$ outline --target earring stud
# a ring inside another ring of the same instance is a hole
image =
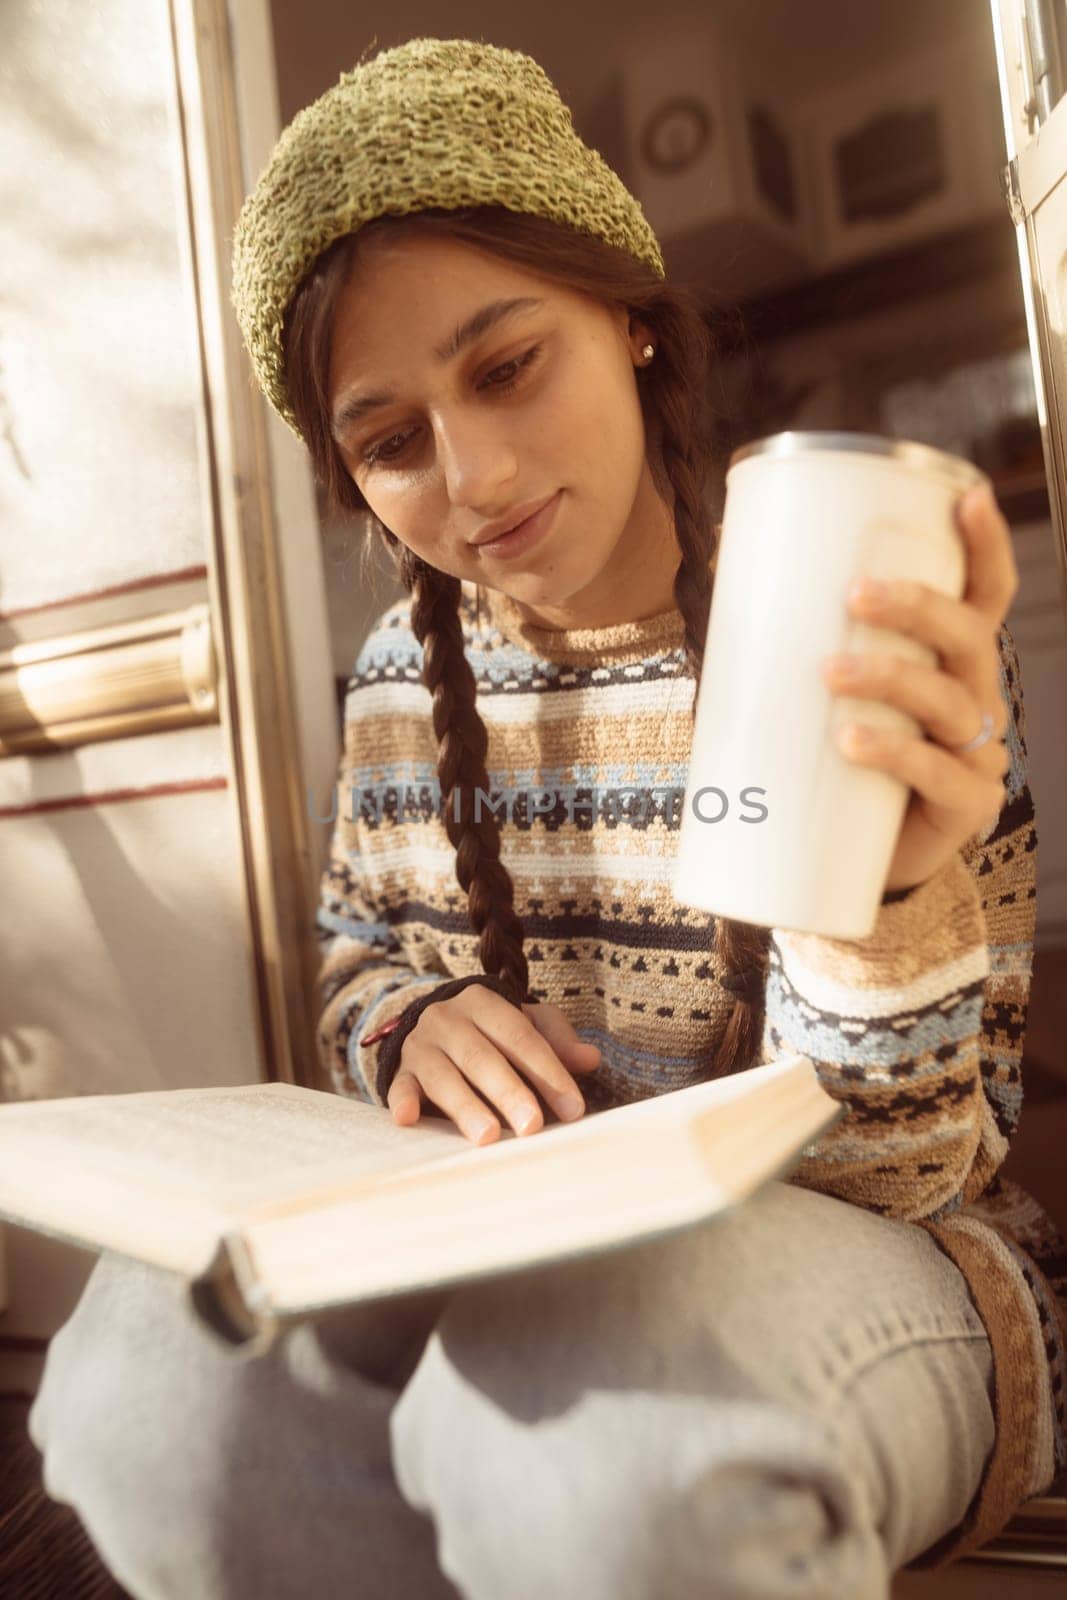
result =
[[[651,360],[655,353],[655,348],[653,344],[649,343],[642,348],[642,354],[647,360]]]

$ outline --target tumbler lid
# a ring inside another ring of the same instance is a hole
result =
[[[789,456],[816,451],[847,451],[870,455],[891,457],[917,469],[947,478],[962,491],[979,484],[991,482],[986,473],[965,459],[925,444],[878,435],[844,431],[805,431],[787,430],[752,441],[735,449],[730,456],[727,472],[737,463],[752,456],[763,455],[774,457]]]

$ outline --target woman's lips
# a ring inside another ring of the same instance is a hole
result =
[[[550,528],[562,495],[561,490],[536,513],[505,534],[474,547],[479,553],[503,557],[517,556],[529,550]]]

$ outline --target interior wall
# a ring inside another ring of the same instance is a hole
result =
[[[351,6],[350,0],[271,0],[279,64],[281,109],[284,121],[330,86],[370,48],[387,48],[418,36],[475,38],[530,53],[542,64],[579,120],[598,99],[606,82],[633,56],[634,46],[651,20],[660,34],[681,34],[710,18],[754,53],[762,73],[784,95],[813,92],[846,79],[857,67],[909,53],[943,37],[984,36],[989,30],[987,7],[972,0],[897,0],[891,5],[878,0],[859,7],[854,0],[821,0],[803,5],[784,0],[667,0],[651,12],[646,0],[587,0],[577,27],[574,8],[554,1],[538,7],[503,7],[495,0],[463,0],[444,11],[436,0],[400,0],[387,14]]]

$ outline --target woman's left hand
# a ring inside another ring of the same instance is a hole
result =
[[[941,665],[929,667],[889,653],[867,652],[855,657],[856,669],[851,675],[839,665],[848,657],[826,657],[823,666],[825,680],[835,693],[887,702],[914,716],[924,731],[916,736],[881,728],[869,728],[866,743],[854,739],[855,722],[839,730],[838,746],[849,759],[893,773],[912,789],[885,887],[897,890],[926,881],[965,843],[994,823],[1007,797],[1004,780],[1011,763],[1003,740],[1009,716],[1001,691],[998,633],[1019,586],[1009,527],[992,493],[983,486],[969,491],[956,503],[955,516],[967,551],[967,578],[963,599],[954,600],[921,583],[898,581],[886,584],[883,598],[860,598],[860,579],[849,593],[849,608],[854,617],[913,636],[938,652]],[[985,711],[993,715],[993,736],[978,749],[962,753],[951,749],[970,740],[982,729]]]

